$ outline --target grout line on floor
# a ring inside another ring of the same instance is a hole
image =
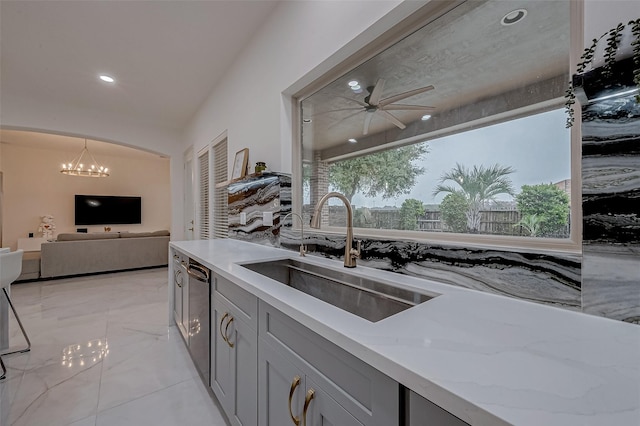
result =
[[[168,386],[161,389],[157,389],[153,391],[148,393],[120,403],[111,407],[102,410],[97,412],[96,417],[96,422],[99,415],[106,412],[122,406],[149,396],[176,386],[194,379],[193,376],[189,378],[185,379]]]

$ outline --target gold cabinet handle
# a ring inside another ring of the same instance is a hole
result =
[[[293,380],[291,386],[289,394],[288,404],[289,408],[289,413],[292,421],[296,426],[300,426],[300,422],[299,417],[293,415],[292,410],[292,401],[294,393],[296,389],[300,384],[301,379],[300,376],[296,375]]]
[[[224,320],[230,315],[228,314],[230,313],[226,312],[221,319],[219,326],[219,329],[221,337],[225,340],[224,341],[228,343],[225,335],[223,331],[222,332],[222,327]]]
[[[307,391],[307,392],[303,409],[303,426],[306,426],[307,416],[307,412],[312,399],[314,398],[315,394],[315,392],[313,388],[312,388]]]
[[[230,338],[228,334],[228,329],[230,325],[234,320],[235,319],[231,316],[229,316],[229,319],[225,328],[224,335],[225,340],[231,349],[232,348],[234,347],[234,343],[230,342]]]

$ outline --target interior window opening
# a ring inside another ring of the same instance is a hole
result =
[[[437,239],[452,234],[479,236],[575,243],[572,221],[576,220],[576,180],[578,164],[572,164],[578,140],[576,127],[567,130],[563,99],[569,78],[570,26],[570,1],[527,2],[525,19],[505,25],[500,19],[523,5],[516,1],[485,0],[452,3],[449,10],[422,27],[315,92],[299,98],[302,174],[298,180],[302,214],[308,219],[318,200],[329,191],[341,192],[351,202],[354,212],[353,224],[363,235],[389,235],[388,230],[399,238]],[[333,199],[323,210],[322,229],[345,226],[346,207]]]

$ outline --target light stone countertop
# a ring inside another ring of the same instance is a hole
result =
[[[172,242],[171,246],[199,261],[302,324],[407,387],[472,425],[492,426],[509,424],[538,426],[607,425],[640,425],[640,326],[452,286],[361,266],[348,270],[353,274],[389,282],[397,286],[417,289],[437,297],[378,322],[373,323],[242,267],[238,264],[287,258],[299,258],[295,252],[234,240],[223,239]],[[343,271],[342,262],[308,255],[303,261]]]

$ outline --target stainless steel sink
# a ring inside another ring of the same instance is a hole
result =
[[[432,296],[399,288],[385,283],[361,277],[348,273],[334,270],[292,259],[245,264],[240,265],[289,286],[372,322],[376,322],[424,302],[430,300]]]

